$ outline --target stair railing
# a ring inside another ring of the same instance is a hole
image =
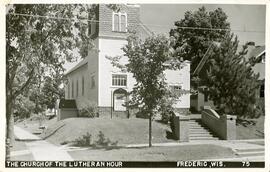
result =
[[[235,140],[236,138],[236,117],[228,114],[220,115],[214,110],[209,107],[204,107],[204,109],[202,112],[202,123],[208,127],[211,131],[212,132],[220,138],[226,140]]]

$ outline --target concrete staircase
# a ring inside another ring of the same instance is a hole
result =
[[[236,154],[242,157],[258,156],[264,156],[264,153],[265,151],[263,147],[252,148],[251,146],[251,148],[247,147],[242,147],[244,148],[239,148],[235,149]]]
[[[202,124],[200,119],[194,119],[189,121],[189,140],[219,140],[219,138],[212,133],[211,132],[207,127]]]

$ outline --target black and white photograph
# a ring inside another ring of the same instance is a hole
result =
[[[41,3],[11,3],[5,3],[5,76],[5,108],[5,148],[5,164],[5,168],[44,168],[48,167],[65,168],[185,168],[267,168],[265,162],[268,156],[265,152],[266,121],[267,107],[265,101],[267,84],[266,79],[267,45],[266,28],[268,1],[263,1],[259,4],[181,3],[96,3],[87,2],[65,4],[61,2]]]

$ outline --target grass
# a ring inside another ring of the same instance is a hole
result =
[[[91,161],[89,160],[98,161],[167,161],[190,160],[198,160],[207,159],[237,157],[230,148],[225,148],[220,146],[212,145],[188,145],[184,146],[179,146],[159,147],[155,147],[131,148],[127,148],[107,150],[102,151],[93,149],[76,151],[70,151],[69,153],[74,160],[86,160]]]
[[[26,131],[30,131],[28,132],[32,133],[38,130],[40,125],[39,126],[39,121],[37,120],[24,119],[23,121],[16,123],[16,125],[26,130]],[[54,124],[55,122],[56,124],[57,118],[55,117],[53,118],[49,120],[50,119],[45,119],[42,123],[42,125],[49,126]]]
[[[237,138],[238,139],[263,139],[264,137],[264,120],[265,116],[262,116],[257,119],[249,119],[250,122],[254,123],[254,125],[251,124],[246,126],[239,124],[236,126]]]
[[[40,136],[47,137],[47,140],[54,144],[59,145],[64,142],[68,142],[73,141],[79,138],[84,136],[87,132],[91,134],[93,140],[97,140],[99,132],[103,133],[106,139],[108,139],[112,142],[118,142],[119,145],[124,144],[135,144],[148,143],[148,120],[144,119],[135,118],[127,119],[122,119],[114,118],[116,119],[94,118],[70,118],[55,123],[48,128],[45,133]],[[169,127],[163,124],[153,121],[152,130],[153,140],[152,138],[153,143],[170,142],[174,141],[166,138],[166,131],[171,129]],[[51,135],[56,129],[58,130],[55,133]],[[63,126],[59,127],[56,126]]]

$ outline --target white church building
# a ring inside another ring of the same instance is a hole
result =
[[[112,66],[111,61],[106,58],[107,55],[112,57],[116,56],[123,55],[123,51],[121,49],[127,42],[128,30],[136,30],[139,36],[143,39],[148,36],[150,36],[150,31],[140,21],[140,5],[122,5],[119,11],[115,12],[104,4],[99,4],[96,9],[94,20],[100,22],[93,22],[91,26],[91,36],[94,42],[95,48],[88,51],[88,56],[68,71],[65,73],[68,81],[65,87],[65,100],[76,100],[77,107],[85,100],[96,103],[99,109],[99,117],[113,117],[117,116],[124,117],[129,117],[133,113],[124,105],[129,98],[127,92],[131,91],[136,82],[131,73],[124,73],[119,69]],[[177,91],[183,89],[189,92],[190,88],[190,62],[186,61],[183,68],[179,70],[168,70],[165,72],[168,85],[173,89]],[[180,96],[175,106],[176,109],[185,113],[190,109],[190,94],[188,93]],[[127,58],[128,57],[123,57],[123,64]]]

